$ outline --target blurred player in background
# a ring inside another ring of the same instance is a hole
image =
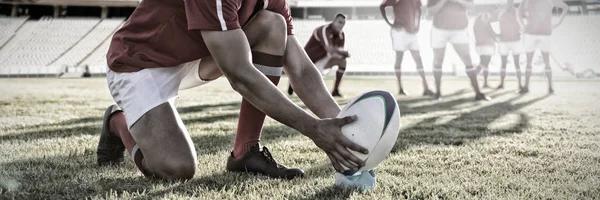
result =
[[[337,97],[341,97],[342,95],[339,91],[341,80],[345,72],[347,63],[346,59],[350,57],[349,51],[344,50],[345,38],[345,34],[342,30],[346,22],[346,16],[340,13],[336,15],[333,22],[319,27],[314,30],[312,35],[304,49],[310,58],[322,75],[325,75],[329,73],[332,67],[337,66],[336,77],[334,87],[331,95]],[[292,95],[294,90],[291,83],[288,89],[288,94]]]
[[[473,29],[475,38],[475,46],[477,54],[480,56],[480,63],[478,67],[478,72],[481,68],[483,72],[484,82],[483,88],[488,88],[488,68],[492,57],[495,53],[496,47],[496,34],[492,28],[490,23],[492,22],[492,14],[488,12],[479,15],[475,20],[473,25]]]
[[[554,91],[552,85],[552,70],[550,64],[549,54],[551,47],[551,37],[552,31],[562,23],[568,9],[568,5],[561,0],[524,0],[520,5],[518,13],[519,19],[526,29],[523,38],[527,60],[525,83],[519,93],[525,93],[529,92],[529,83],[532,72],[532,63],[534,54],[536,49],[539,49],[542,55],[545,66],[545,72],[548,83],[548,92],[553,93]],[[553,10],[555,7],[560,8],[561,12],[559,21],[553,25],[552,20]]]
[[[512,53],[514,65],[518,82],[518,87],[519,91],[522,88],[521,79],[522,74],[519,62],[520,60],[520,56],[524,51],[523,43],[521,39],[521,32],[520,28],[522,25],[520,19],[518,21],[517,10],[514,6],[514,0],[507,0],[506,8],[497,10],[496,19],[499,23],[500,35],[499,33],[498,51],[501,57],[501,61],[500,82],[498,89],[504,88],[504,80],[506,76],[506,69],[508,57]]]
[[[473,0],[428,0],[428,6],[429,14],[433,16],[433,26],[431,32],[431,46],[434,51],[434,69],[433,71],[437,90],[435,95],[435,99],[441,99],[441,88],[442,66],[444,59],[446,46],[448,42],[453,45],[454,49],[465,65],[467,75],[476,94],[474,100],[490,100],[490,98],[481,92],[477,80],[477,72],[473,65],[470,55],[468,31],[467,30],[468,22],[467,9],[474,7]]]
[[[409,95],[403,89],[401,81],[401,68],[404,52],[409,50],[417,66],[417,69],[422,79],[423,91],[423,95],[433,95],[433,92],[429,89],[425,75],[422,59],[420,55],[420,46],[417,34],[420,27],[420,21],[422,10],[421,11],[422,5],[421,0],[384,0],[380,6],[381,13],[386,22],[391,26],[391,34],[393,50],[396,51],[395,72],[398,81],[399,95]],[[393,6],[394,20],[393,25],[388,19],[384,8],[389,6]]]

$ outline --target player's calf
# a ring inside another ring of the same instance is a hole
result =
[[[260,137],[263,125],[266,115],[250,103],[247,99],[243,99],[242,102],[234,146],[233,150],[227,161],[226,170],[233,172],[246,172],[265,175],[270,177],[279,178],[293,178],[305,174],[302,170],[294,168],[289,168],[276,162],[266,148],[260,149]],[[283,55],[285,51],[287,35],[286,32],[286,23],[281,15],[268,11],[261,11],[255,17],[244,29],[252,50],[252,64],[262,73],[276,86],[279,82],[283,67]]]
[[[340,84],[346,69],[346,58],[339,58],[335,57],[330,60],[330,63],[332,63],[327,65],[330,66],[338,66],[338,70],[336,72],[336,79],[334,84],[334,88],[332,92],[332,96],[343,97],[343,96],[339,91]]]

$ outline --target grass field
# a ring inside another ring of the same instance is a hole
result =
[[[0,182],[0,199],[91,199],[154,198],[181,199],[189,198],[208,199],[238,198],[243,199],[337,199],[341,198],[374,199],[600,199],[600,81],[559,81],[555,83],[556,95],[546,95],[545,80],[534,80],[529,95],[514,94],[515,82],[508,82],[505,90],[486,90],[495,100],[488,102],[474,102],[472,93],[466,79],[447,77],[444,81],[444,100],[435,101],[417,95],[422,90],[417,78],[405,80],[406,89],[414,94],[408,97],[397,97],[402,113],[402,129],[397,144],[389,157],[376,169],[379,186],[373,191],[338,190],[333,184],[333,170],[324,154],[309,140],[294,130],[269,119],[265,125],[261,143],[269,148],[278,162],[303,169],[308,173],[305,178],[286,181],[251,175],[228,173],[223,169],[233,141],[241,97],[229,87],[226,80],[221,79],[200,88],[182,91],[178,109],[194,141],[200,163],[194,179],[186,182],[164,182],[143,178],[130,161],[119,167],[97,167],[95,153],[104,109],[112,103],[104,78],[84,79],[0,79]],[[376,79],[348,77],[344,80],[342,90],[347,98],[337,100],[342,105],[352,97],[373,89],[381,89],[396,92],[395,80],[390,77]],[[283,80],[279,88],[287,88],[287,81]],[[297,97],[291,97],[294,102],[301,104]]]

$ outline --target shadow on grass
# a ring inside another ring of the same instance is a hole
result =
[[[230,188],[241,188],[242,192],[246,184],[253,180],[277,180],[261,175],[255,175],[248,173],[234,173],[223,171],[205,176],[197,177],[187,182],[183,182],[175,186],[157,191],[151,192],[140,198],[140,199],[153,198],[160,198],[172,193],[179,195],[183,195],[193,197],[200,197],[196,190],[200,188],[206,189],[214,191],[219,191]],[[307,193],[299,192],[297,195],[285,198],[289,199],[337,199],[348,198],[353,193],[359,191],[351,189],[345,189],[343,190],[336,188],[332,181],[331,185],[318,190],[314,193]],[[310,181],[310,178],[332,176],[331,180],[333,181],[333,168],[327,163],[310,168],[306,172],[307,177],[292,181],[288,180],[278,180],[284,182],[297,182]],[[140,189],[138,188],[130,188],[133,189]]]
[[[439,116],[429,117],[409,127],[402,129],[396,145],[392,152],[396,152],[409,146],[422,144],[449,145],[459,146],[471,141],[484,137],[497,135],[521,133],[528,128],[530,119],[529,115],[518,110],[549,97],[547,95],[534,98],[521,102],[516,101],[524,97],[519,95],[512,97],[506,101],[502,101],[483,106],[473,111],[461,113],[457,116],[449,116],[451,119],[441,123],[438,121],[443,121],[445,116]],[[512,114],[518,115],[518,122],[502,129],[490,129],[488,126],[505,115]],[[439,109],[451,109],[453,107],[439,108],[437,104],[433,105]],[[442,106],[455,105],[460,105],[453,103],[446,103]],[[464,99],[456,99],[455,101],[464,101]],[[495,96],[502,95],[506,93],[501,93]],[[437,108],[429,108],[434,110]]]
[[[17,199],[45,198],[49,199],[62,198],[74,198],[79,199],[113,191],[118,193],[151,191],[146,194],[150,197],[160,197],[172,192],[194,195],[197,187],[220,190],[231,185],[242,186],[255,176],[244,174],[234,174],[223,171],[206,176],[199,177],[156,191],[152,191],[156,185],[165,183],[140,177],[131,178],[98,178],[100,170],[95,166],[95,152],[86,152],[82,155],[56,156],[39,156],[42,158],[0,164],[0,170],[14,171],[21,181],[21,190],[8,193]],[[547,98],[543,96],[520,101],[523,96],[514,96],[505,101],[492,102],[473,111],[458,113],[454,116],[439,115],[426,118],[415,124],[402,130],[393,152],[397,152],[412,145],[426,144],[443,145],[460,145],[486,136],[521,133],[529,127],[529,115],[518,110]],[[24,140],[24,141],[83,135],[99,135],[102,120],[101,116],[68,120],[54,123],[15,128],[11,133],[0,136],[0,141]],[[435,101],[431,104],[411,107],[409,104],[425,101],[429,97],[419,97],[415,99],[399,99],[398,102],[403,112],[403,116],[419,115],[427,112],[454,111],[458,106],[472,102],[472,97],[463,97],[469,90],[461,90],[446,96],[447,101]],[[237,122],[239,102],[225,102],[227,103],[202,105],[177,108],[181,114],[204,112],[212,109],[235,112],[200,118],[184,118],[184,124],[228,122]],[[213,134],[192,135],[192,139],[199,155],[208,154],[231,149],[235,130],[221,135]],[[299,133],[283,125],[269,125],[264,127],[262,140],[273,142],[288,140]],[[293,199],[309,199],[320,198],[329,199],[349,197],[354,190],[339,190],[332,186],[320,188],[314,193],[289,197]],[[508,114],[515,114],[518,118],[518,122],[503,129],[490,129],[488,125]],[[316,177],[331,176],[333,171],[328,162],[307,170],[307,178]],[[490,93],[494,98],[506,95],[509,91],[498,91]],[[338,103],[343,104],[349,100],[337,99]],[[449,117],[448,121],[440,122]],[[223,159],[228,158],[224,154]]]
[[[103,119],[102,112],[96,117],[86,117],[66,120],[58,122],[40,124],[13,128],[9,128],[4,135],[0,135],[0,141],[24,140],[25,141],[43,139],[60,138],[83,135],[99,135],[101,130],[102,122]],[[239,110],[239,102],[225,102],[227,103],[201,105],[177,108],[181,114],[188,113],[200,112],[212,109],[225,110]],[[226,120],[235,120],[238,116],[237,112],[234,114],[226,114],[200,118],[184,119],[184,123],[211,123]]]

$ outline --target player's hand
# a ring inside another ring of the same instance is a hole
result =
[[[326,153],[330,159],[336,171],[340,172],[344,171],[343,165],[349,168],[354,172],[364,165],[364,161],[353,155],[348,149],[367,154],[368,150],[352,142],[343,135],[340,128],[355,121],[357,117],[355,115],[342,118],[326,119],[320,119],[312,131],[315,133],[312,139],[314,143]]]

